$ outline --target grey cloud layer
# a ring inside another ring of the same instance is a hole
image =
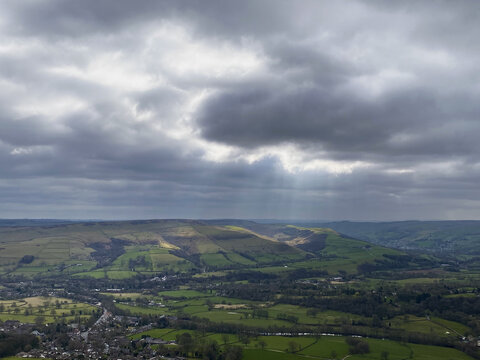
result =
[[[410,3],[399,9],[381,2],[370,18],[386,25],[388,19],[392,21],[391,27],[381,28],[377,22],[357,24],[356,34],[349,33],[348,24],[326,40],[315,41],[301,36],[279,41],[267,36],[264,40],[264,50],[274,64],[269,73],[270,77],[220,90],[205,103],[197,119],[205,138],[246,147],[291,142],[327,151],[332,158],[391,160],[393,156],[409,156],[413,165],[419,161],[442,160],[451,156],[467,156],[479,153],[476,137],[480,130],[480,106],[478,102],[478,67],[471,65],[479,60],[478,46],[464,40],[462,52],[456,52],[462,45],[458,38],[465,27],[463,20],[472,18],[467,9],[477,13],[480,8],[473,2],[462,2],[463,6],[426,7],[424,2]],[[463,35],[473,40],[479,31],[479,26],[471,26]],[[442,42],[445,22],[451,28],[457,25]],[[429,13],[439,15],[437,24],[429,18]],[[342,57],[338,56],[338,48],[343,46],[347,51]],[[315,30],[323,29],[320,23]],[[318,34],[312,31],[312,39]],[[397,23],[404,18],[405,24]]]
[[[480,62],[478,17],[480,6],[476,1],[441,2],[421,1],[392,2],[388,1],[201,1],[42,1],[3,1],[0,28],[0,217],[81,217],[85,218],[172,217],[242,217],[391,219],[414,218],[480,218],[480,200],[476,186],[480,177],[478,136],[480,132],[479,78]],[[322,161],[344,163],[362,162],[365,166],[336,174],[325,168],[305,169],[292,173],[286,170],[280,155],[290,145],[300,154],[299,162]],[[228,67],[220,75],[215,71],[229,61],[235,66],[236,51],[252,54],[260,64],[230,77]],[[195,65],[206,49],[219,52],[217,62],[184,73],[179,64]],[[208,158],[208,151],[219,144],[225,145],[233,153],[217,163]],[[182,46],[199,45],[196,49],[182,54]],[[248,155],[256,155],[260,160],[250,162]],[[202,95],[196,107],[191,101]]]

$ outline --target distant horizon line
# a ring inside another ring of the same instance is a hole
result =
[[[0,221],[52,221],[75,222],[113,222],[136,221],[148,221],[171,220],[213,221],[220,220],[226,221],[230,220],[243,221],[250,221],[264,223],[285,223],[289,222],[306,223],[331,223],[346,222],[369,223],[407,222],[445,222],[450,221],[457,222],[480,221],[480,219],[413,219],[391,220],[376,220],[338,219],[293,219],[271,218],[237,218],[229,217],[223,218],[219,217],[203,218],[177,217],[155,218],[119,218],[113,219],[91,218],[20,218],[4,218],[0,217]]]

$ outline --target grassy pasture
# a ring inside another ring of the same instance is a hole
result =
[[[117,280],[121,280],[130,278],[135,276],[139,274],[135,271],[121,270],[109,270],[107,271],[106,272],[106,277],[110,279]]]
[[[277,351],[268,350],[252,349],[245,349],[244,351],[242,360],[256,360],[260,359],[265,360],[305,360],[306,358],[305,356],[294,354],[289,354]]]
[[[241,254],[233,253],[228,253],[224,256],[226,256],[226,258],[232,262],[247,266],[251,265],[255,265],[255,262],[240,255]]]
[[[193,275],[194,278],[202,278],[219,277],[224,276],[229,272],[225,271],[212,271],[210,272],[204,272]]]
[[[150,315],[148,314],[155,315],[173,315],[173,314],[168,308],[164,307],[153,306],[147,307],[143,307],[130,305],[126,304],[118,303],[114,305],[119,309],[128,311],[133,315]]]
[[[164,296],[172,298],[190,298],[207,297],[212,295],[209,295],[209,294],[193,290],[190,290],[187,289],[183,290],[162,291],[157,294],[160,296]]]
[[[102,269],[97,269],[99,270],[96,270],[85,272],[73,274],[73,277],[86,278],[102,279],[107,277],[106,271]]]
[[[344,322],[349,323],[353,320],[362,320],[366,321],[366,319],[359,315],[343,312],[330,310],[324,311],[320,311],[314,316],[307,315],[308,308],[293,305],[283,304],[278,304],[271,307],[267,307],[266,309],[269,313],[269,317],[274,318],[281,313],[298,317],[298,322],[301,324],[326,324],[334,326]]]
[[[403,329],[410,332],[429,333],[434,333],[440,336],[450,336],[455,337],[464,336],[462,335],[470,329],[466,326],[456,322],[433,317],[431,320],[424,317],[418,317],[411,315],[407,316],[400,316],[391,320],[392,328],[396,328]]]
[[[465,334],[466,332],[470,330],[468,327],[460,323],[454,321],[446,320],[441,318],[435,317],[431,317],[432,321],[441,325],[447,329],[447,330],[456,332],[461,335]]]
[[[472,358],[465,354],[455,349],[443,347],[432,346],[416,344],[409,344],[407,345],[413,353],[413,360],[435,360],[439,359],[452,360],[468,360]]]
[[[169,270],[183,272],[193,269],[194,265],[190,262],[174,255],[170,254],[168,249],[158,247],[157,245],[148,245],[125,246],[126,252],[114,260],[112,264],[97,270],[81,272],[76,272],[73,276],[77,277],[106,278],[117,280],[127,279],[142,274],[154,276],[158,273]]]
[[[339,359],[347,358],[357,360],[377,360],[381,358],[382,352],[388,352],[388,360],[397,360],[409,359],[418,360],[472,360],[469,356],[455,349],[442,347],[404,343],[387,340],[364,338],[369,344],[371,353],[360,355],[353,355],[349,353],[349,348],[343,336],[322,336],[318,338],[310,336],[289,337],[283,336],[260,336],[256,338],[251,338],[248,344],[242,344],[236,335],[227,334],[227,344],[241,345],[244,349],[243,360],[272,359],[296,360],[312,358],[321,359],[332,359],[333,354]],[[188,332],[194,337],[215,340],[221,347],[225,343],[221,333],[211,333],[203,334],[199,331],[168,329],[154,329],[139,333],[130,336],[131,339],[139,339],[143,336],[149,336],[155,338],[160,338],[167,341],[174,340],[177,335]],[[289,351],[291,341],[298,345],[295,354]],[[260,345],[263,341],[264,350]]]
[[[88,319],[94,310],[98,309],[94,306],[83,303],[73,301],[69,299],[52,297],[31,297],[27,298],[14,300],[6,300],[0,301],[0,320],[4,321],[9,320],[17,320],[21,322],[34,323],[38,317],[42,317],[44,323],[51,323],[61,319],[71,323],[77,315],[82,319]]]
[[[396,283],[403,285],[426,284],[436,283],[440,281],[441,279],[442,278],[434,277],[430,278],[424,277],[420,277],[422,278],[412,278],[406,279],[396,280]]]
[[[315,314],[308,314],[308,308],[285,304],[265,304],[239,299],[220,297],[192,290],[177,290],[173,291],[165,291],[158,294],[166,308],[150,307],[144,307],[122,304],[117,304],[118,308],[130,310],[134,314],[161,314],[168,313],[173,314],[181,312],[201,318],[207,318],[211,321],[246,325],[266,328],[270,326],[292,326],[292,322],[278,318],[280,314],[297,318],[298,324],[311,325],[326,325],[338,327],[356,320],[367,324],[370,320],[359,315],[336,311],[320,311]],[[389,321],[392,329],[402,329],[406,331],[423,333],[427,334],[434,333],[440,336],[458,337],[468,331],[468,327],[455,322],[432,317],[432,321],[425,318],[418,318],[414,316],[400,316]],[[268,318],[252,318],[254,306],[259,306],[268,311]]]
[[[147,296],[140,293],[126,293],[128,292],[121,293],[117,293],[103,292],[99,294],[101,294],[107,296],[113,297],[113,298],[122,300],[127,299],[136,299],[142,297],[147,297]]]
[[[475,293],[461,293],[459,294],[452,294],[444,296],[444,297],[448,298],[465,297],[476,297],[479,295]]]
[[[210,333],[205,336],[205,338],[212,341],[216,341],[218,344],[222,346],[232,344],[238,345],[239,339],[237,335],[233,334],[232,334],[211,333]],[[223,336],[225,336],[228,338],[226,344],[224,342]]]
[[[311,337],[291,337],[271,336],[269,337],[259,337],[257,341],[252,342],[244,351],[244,359],[281,359],[290,360],[314,358],[325,359],[331,359],[334,351],[338,359],[342,359],[349,355],[349,350],[344,337],[323,336],[318,341]],[[388,352],[388,360],[397,360],[409,359],[418,360],[467,360],[472,358],[455,349],[442,347],[412,344],[402,344],[395,341],[365,338],[370,346],[370,353],[361,355],[350,355],[347,359],[360,360],[377,360],[381,358],[381,353],[385,351]],[[294,354],[286,352],[292,340],[300,346],[301,350]],[[261,340],[266,343],[265,350],[260,350],[257,343]]]
[[[223,322],[239,324],[262,327],[266,328],[270,325],[291,326],[292,322],[276,318],[281,314],[289,316],[293,316],[297,318],[299,324],[312,325],[316,325],[320,324],[324,325],[339,326],[345,323],[348,324],[353,320],[367,322],[369,320],[358,315],[336,311],[319,311],[315,315],[307,314],[308,308],[294,305],[280,304],[275,305],[239,299],[216,296],[215,295],[186,289],[186,290],[163,291],[158,293],[159,297],[168,310],[161,310],[164,312],[174,313],[179,311],[202,318],[207,318],[212,321],[217,322]],[[153,307],[140,307],[129,303],[128,308],[132,313],[150,314],[159,314],[158,308]],[[268,311],[268,318],[253,318],[252,314],[254,307],[260,307]],[[117,304],[118,308],[127,309],[124,304]],[[117,294],[110,294],[114,296]],[[209,304],[211,308],[209,311]]]
[[[265,349],[270,350],[274,350],[288,352],[289,342],[293,341],[297,343],[301,348],[305,348],[314,344],[316,340],[314,337],[305,336],[299,337],[274,336],[259,336],[256,340],[252,341],[252,343],[248,346],[257,347],[260,341],[266,342]]]
[[[195,267],[192,263],[186,260],[169,253],[168,249],[158,247],[157,245],[149,245],[145,246],[126,246],[125,249],[126,252],[113,261],[112,266],[107,266],[108,270],[115,271],[131,271],[130,266],[133,262],[133,267],[136,272],[139,272],[153,275],[157,272],[169,270],[179,271],[179,272],[192,270]]]
[[[391,320],[392,327],[403,329],[407,331],[413,332],[430,333],[435,333],[439,335],[445,335],[446,329],[442,326],[438,325],[427,319],[422,317],[418,317],[411,315],[406,320],[402,317],[397,317]]]
[[[219,267],[227,267],[235,264],[227,258],[225,257],[223,253],[208,253],[200,256],[201,261],[208,266]]]
[[[59,272],[57,266],[65,264],[68,273],[89,270],[96,263],[88,259],[93,249],[87,248],[84,243],[73,236],[58,236],[40,237],[17,242],[7,241],[0,236],[0,246],[2,250],[0,253],[0,262],[3,272],[7,272],[11,275],[21,275],[29,277],[50,272],[55,273]],[[34,260],[28,264],[23,264],[19,261],[25,255],[30,255],[34,256]],[[83,268],[77,267],[75,269],[69,265],[74,263],[82,263]]]

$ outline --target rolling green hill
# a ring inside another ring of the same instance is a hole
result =
[[[346,222],[336,222],[321,224],[320,226],[328,227],[346,235],[371,242],[376,244],[403,249],[411,249],[436,252],[436,253],[450,255],[460,255],[464,254],[473,255],[480,255],[479,245],[480,241],[480,221],[412,221],[390,222]]]
[[[38,227],[0,227],[0,268],[3,274],[32,276],[41,273],[69,273],[84,276],[122,278],[142,274],[190,271],[196,268],[214,270],[276,263],[280,261],[297,261],[305,258],[309,255],[300,249],[257,236],[255,234],[206,224],[201,222],[188,220],[153,220],[149,221],[96,222]]]
[[[328,271],[329,273],[344,272],[348,273],[367,272],[386,269],[414,267],[421,266],[425,262],[429,262],[425,258],[412,256],[400,251],[353,238],[339,233],[329,228],[309,227],[303,227],[281,224],[259,224],[251,221],[237,220],[211,220],[210,224],[221,225],[238,231],[251,232],[259,236],[263,236],[295,247],[309,253],[313,258],[289,265],[293,268]],[[271,271],[280,271],[278,267]]]
[[[122,279],[140,275],[152,276],[162,273],[196,273],[223,270],[256,268],[264,272],[287,271],[296,269],[319,270],[334,274],[342,271],[349,273],[380,270],[384,268],[408,266],[414,264],[408,256],[401,252],[344,236],[331,229],[298,227],[290,225],[262,224],[245,221],[146,220],[142,221],[93,222],[26,227],[0,227],[0,273],[6,276],[23,276],[27,277],[64,274],[79,277]]]

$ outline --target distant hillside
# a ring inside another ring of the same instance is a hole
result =
[[[26,277],[66,275],[78,277],[121,279],[137,276],[154,276],[159,274],[200,273],[241,269],[275,273],[301,270],[315,274],[328,274],[368,272],[381,270],[422,266],[424,259],[414,258],[400,251],[376,245],[349,237],[327,228],[309,228],[283,224],[259,224],[251,221],[233,220],[200,221],[190,220],[137,220],[129,221],[90,222],[66,224],[50,224],[46,226],[0,227],[0,276],[22,276]]]
[[[238,230],[240,228],[247,229],[254,233],[267,237],[273,240],[282,241],[290,241],[299,238],[307,238],[313,235],[313,231],[305,227],[305,228],[284,224],[273,223],[275,224],[258,223],[253,221],[230,219],[223,219],[219,220],[206,220],[205,222],[212,225],[229,226],[236,226]]]
[[[309,256],[307,252],[288,245],[260,237],[252,233],[206,224],[200,221],[186,220],[147,220],[143,221],[96,222],[24,227],[0,227],[0,270],[5,274],[32,276],[37,273],[58,271],[72,273],[82,273],[88,270],[96,277],[120,277],[161,272],[191,271],[193,269],[224,269],[272,264],[302,260]]]
[[[0,227],[19,227],[42,226],[48,226],[64,224],[69,224],[79,222],[79,221],[68,220],[50,219],[0,219]]]
[[[236,230],[253,232],[259,236],[264,236],[300,249],[317,257],[305,262],[305,268],[320,269],[350,272],[348,273],[396,268],[420,266],[426,264],[431,265],[426,257],[414,257],[403,252],[382,246],[375,245],[371,243],[341,234],[331,228],[323,227],[303,227],[285,224],[260,224],[252,221],[236,220],[212,220],[207,223],[225,226]]]
[[[390,247],[402,249],[414,249],[454,255],[465,254],[476,255],[480,255],[480,221],[413,221],[391,222],[333,222],[320,224],[323,226],[331,228],[343,234],[374,243]]]

